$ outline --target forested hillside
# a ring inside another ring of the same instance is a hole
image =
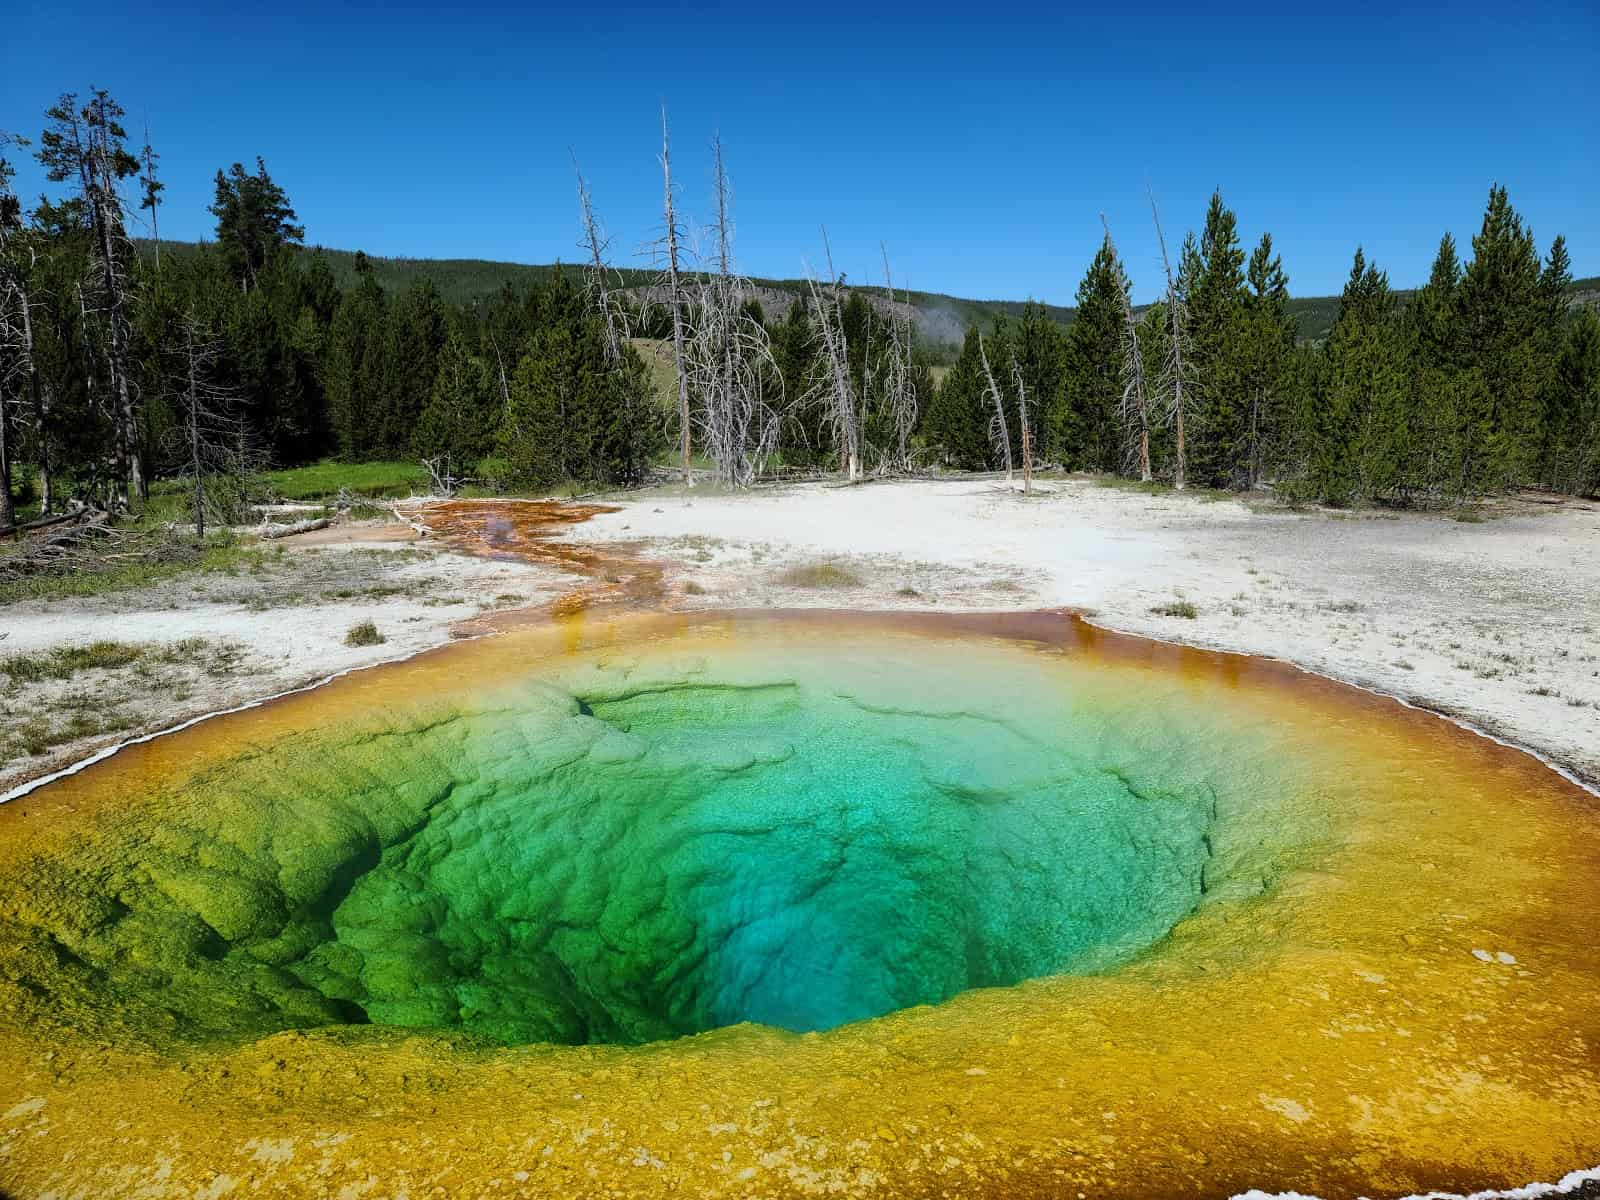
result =
[[[558,264],[527,264],[476,259],[389,258],[368,255],[365,259],[383,290],[395,295],[420,278],[428,278],[446,302],[465,306],[487,302],[508,285],[518,291],[547,282]],[[933,358],[953,358],[940,348],[958,349],[968,327],[991,330],[999,319],[1021,317],[1028,300],[979,300],[929,292],[900,290],[899,297],[915,309],[917,330]],[[1286,308],[1294,321],[1298,340],[1319,341],[1328,336],[1338,312],[1340,296],[1290,297]],[[314,252],[324,256],[339,287],[347,288],[358,282],[360,252],[314,247]],[[781,293],[785,300],[805,297],[807,286],[804,280],[779,280],[753,277],[750,282],[764,292]],[[1600,276],[1574,280],[1570,292],[1572,304],[1600,304]],[[654,272],[637,269],[618,269],[616,273],[625,288],[647,289],[655,281]],[[1042,304],[1046,316],[1063,325],[1070,324],[1076,310],[1071,306]],[[198,251],[199,244],[166,242],[166,254],[189,254]],[[153,255],[155,244],[148,239],[134,239],[142,254]],[[1395,296],[1403,304],[1414,294],[1414,289],[1396,289]],[[1135,314],[1142,314],[1148,306],[1135,306]]]
[[[660,258],[650,273],[610,267],[586,189],[573,222],[589,238],[590,260],[575,268],[384,259],[304,248],[305,229],[264,163],[224,166],[215,175],[215,240],[201,246],[132,241],[135,219],[158,232],[163,199],[156,148],[130,144],[116,100],[100,90],[59,99],[30,143],[8,138],[4,155],[36,154],[56,191],[29,210],[12,191],[9,160],[0,163],[0,524],[72,501],[135,509],[155,477],[191,479],[197,506],[242,495],[255,468],[320,460],[428,459],[443,476],[471,475],[505,488],[540,489],[564,480],[616,486],[642,481],[667,452],[738,487],[775,465],[860,476],[920,469],[1060,467],[1223,488],[1269,487],[1292,499],[1433,506],[1525,484],[1578,493],[1600,489],[1600,317],[1576,295],[1563,238],[1538,248],[1503,187],[1494,187],[1470,249],[1443,238],[1427,285],[1401,293],[1358,248],[1341,297],[1296,301],[1270,235],[1246,248],[1223,196],[1214,194],[1197,230],[1175,240],[1160,303],[1137,310],[1109,229],[1067,309],[848,287],[838,278],[758,282],[739,277],[730,255],[727,176],[717,146],[716,224],[698,234],[707,259],[689,262],[669,178]],[[927,314],[961,328],[960,349],[940,347]],[[659,359],[640,357],[638,338],[663,348]],[[931,364],[952,364],[936,388]]]

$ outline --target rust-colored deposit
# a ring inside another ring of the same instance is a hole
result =
[[[624,602],[631,605],[650,605],[662,597],[662,568],[638,559],[627,544],[599,547],[560,538],[560,534],[598,514],[620,511],[614,506],[549,501],[455,500],[426,501],[403,510],[408,519],[463,552],[486,558],[503,558],[546,565],[586,580],[556,601],[549,611],[556,616],[570,616],[597,604]],[[492,617],[474,623],[486,629],[498,627]]]

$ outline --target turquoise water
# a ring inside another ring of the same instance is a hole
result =
[[[591,698],[570,721],[595,739],[584,753],[515,780],[493,779],[454,791],[413,838],[388,849],[332,916],[338,944],[361,952],[362,1006],[373,1020],[406,1025],[462,1024],[507,1041],[638,1042],[750,1020],[797,1031],[817,1030],[1048,973],[1103,966],[1152,942],[1199,901],[1208,854],[1209,795],[1135,791],[1126,779],[993,719],[863,709],[851,700],[782,683],[744,687],[680,686]]]

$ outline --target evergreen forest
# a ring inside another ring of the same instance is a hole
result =
[[[387,287],[373,261],[310,249],[292,202],[260,159],[218,166],[212,242],[164,247],[159,235],[164,193],[157,148],[131,142],[116,98],[96,90],[59,97],[35,129],[0,142],[0,530],[77,504],[119,511],[138,508],[154,483],[332,460],[427,462],[438,480],[477,480],[505,490],[634,486],[669,468],[710,475],[736,487],[776,473],[878,473],[1061,469],[1220,489],[1265,489],[1290,502],[1437,507],[1519,487],[1590,496],[1600,490],[1600,312],[1576,298],[1564,239],[1538,243],[1504,186],[1492,186],[1470,246],[1442,237],[1426,284],[1403,292],[1357,247],[1325,337],[1301,336],[1288,271],[1268,234],[1247,246],[1221,193],[1175,245],[1157,304],[1134,308],[1128,267],[1106,229],[1069,313],[1031,302],[971,326],[956,351],[928,343],[895,288],[848,286],[830,270],[782,289],[755,285],[733,273],[719,145],[717,213],[704,260],[685,254],[670,181],[658,270],[614,271],[582,178],[574,218],[592,251],[589,262],[535,271],[486,293],[441,287],[421,260]],[[16,194],[13,163],[31,153],[44,167],[53,190],[32,200]]]

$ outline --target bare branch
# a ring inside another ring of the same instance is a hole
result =
[[[574,153],[573,162],[577,182],[584,233],[583,247],[588,251],[588,261],[585,271],[586,290],[591,304],[600,316],[605,328],[608,358],[613,363],[619,360],[623,341],[628,337],[625,312],[618,300],[618,291],[612,287],[614,273],[608,265],[605,257],[609,244],[595,215],[588,187]]]
[[[1025,496],[1031,494],[1032,468],[1032,452],[1031,433],[1026,390],[1023,373],[1014,352],[1012,356],[1012,374],[1018,397],[1024,491]]]
[[[684,484],[693,483],[691,456],[692,441],[688,363],[686,357],[684,318],[685,298],[680,278],[679,245],[682,234],[677,218],[670,166],[670,148],[666,111],[664,103],[662,109],[662,152],[660,158],[664,181],[664,282],[667,288],[667,303],[671,311],[674,359],[677,375],[679,402],[681,468]]]
[[[859,481],[862,476],[857,401],[850,370],[847,338],[844,325],[841,282],[834,269],[825,226],[822,231],[828,270],[829,284],[826,292],[819,288],[814,272],[807,267],[809,282],[823,344],[824,374],[812,391],[824,397],[839,456],[840,468],[851,482]]]
[[[718,270],[700,282],[686,349],[689,382],[700,403],[695,415],[707,453],[716,464],[719,479],[730,486],[748,486],[776,451],[781,428],[780,413],[767,402],[767,393],[784,387],[764,324],[746,309],[745,300],[753,286],[733,270],[729,188],[719,136],[713,138],[714,184],[717,218],[711,230]]]
[[[991,439],[995,447],[1002,452],[1008,485],[1012,480],[1014,467],[1010,437],[1004,411],[1003,396],[996,383],[987,355],[981,332],[979,336],[980,353],[988,391],[994,406],[994,415],[991,421]]]
[[[1148,188],[1166,276],[1166,293],[1170,333],[1163,383],[1171,389],[1170,410],[1175,423],[1176,455],[1174,486],[1178,491],[1186,488],[1185,401],[1186,372],[1184,363],[1183,346],[1187,331],[1187,316],[1183,298],[1176,287],[1153,190]]]

